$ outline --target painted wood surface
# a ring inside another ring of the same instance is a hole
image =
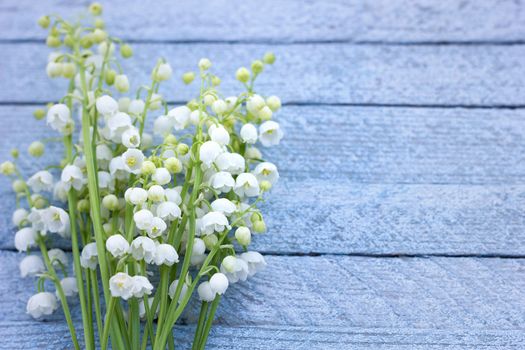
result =
[[[167,0],[155,1],[154,5],[141,1],[115,0],[104,2],[105,16],[109,28],[114,35],[146,41],[174,40],[181,41],[195,40],[200,41],[249,41],[285,42],[306,41],[395,42],[424,42],[521,41],[525,39],[525,17],[524,4],[518,1],[506,0],[427,1],[423,0],[377,0],[373,1],[357,0],[273,0],[261,2],[237,0],[213,0],[203,5],[187,0],[174,2]],[[87,2],[81,1],[22,0],[2,2],[0,6],[0,38],[6,40],[25,40],[45,37],[45,32],[36,25],[36,19],[45,13],[75,14],[83,11]]]
[[[217,324],[244,329],[249,326],[261,328],[262,335],[275,327],[283,329],[283,341],[270,343],[285,348],[286,341],[300,342],[304,348],[318,338],[321,343],[328,341],[359,348],[360,342],[367,343],[367,334],[374,328],[379,328],[371,340],[369,346],[378,341],[401,345],[404,333],[409,337],[405,341],[418,341],[420,346],[444,346],[446,338],[448,346],[503,345],[502,338],[513,341],[511,345],[523,345],[525,341],[523,326],[525,319],[525,259],[475,258],[380,258],[333,256],[308,257],[266,256],[270,267],[246,282],[233,285],[226,295],[218,311]],[[3,267],[0,276],[9,292],[0,301],[0,317],[5,324],[26,324],[31,318],[23,313],[26,299],[31,295],[32,279],[21,279],[13,274],[22,255],[9,252],[1,252]],[[184,316],[184,324],[194,324],[198,316],[196,304]],[[57,312],[48,323],[52,327],[62,328]],[[299,328],[310,330],[313,338],[301,340]],[[0,327],[0,332],[10,332],[10,327]],[[62,335],[63,345],[68,344],[68,338]],[[338,333],[343,337],[339,340],[333,339]],[[216,333],[219,340],[225,335]],[[252,343],[256,338],[244,340]],[[240,347],[245,342],[241,336]],[[291,327],[290,335],[285,327]],[[465,343],[457,344],[461,338]]]
[[[184,87],[180,77],[187,70],[195,70],[198,59],[208,56],[214,64],[213,69],[222,78],[223,93],[237,93],[241,85],[233,79],[236,69],[250,64],[253,59],[260,58],[268,50],[274,51],[277,56],[276,64],[262,74],[256,85],[261,93],[279,95],[284,103],[317,104],[354,104],[428,106],[523,106],[525,93],[525,46],[479,45],[474,46],[446,45],[400,45],[380,46],[376,45],[320,44],[279,45],[239,44],[157,44],[133,44],[135,54],[132,59],[123,62],[124,71],[131,77],[132,90],[143,84],[148,84],[151,71],[159,57],[164,56],[173,65],[174,78],[162,85],[160,90],[169,101],[182,101],[194,97],[197,87]],[[64,79],[50,81],[45,74],[48,53],[52,52],[41,43],[18,44],[9,43],[0,45],[5,73],[0,80],[0,102],[46,102],[60,98],[67,87]]]

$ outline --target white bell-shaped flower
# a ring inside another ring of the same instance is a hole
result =
[[[164,265],[171,266],[179,261],[179,257],[175,249],[172,245],[168,244],[160,244],[156,246],[155,263],[157,265]]]
[[[152,176],[153,181],[160,185],[165,185],[171,182],[171,176],[169,172],[166,168],[160,167],[162,168],[157,168]]]
[[[122,272],[118,272],[110,278],[109,283],[109,287],[112,297],[119,297],[125,300],[127,300],[133,296],[134,279],[126,273]]]
[[[47,123],[51,128],[64,134],[70,134],[72,130],[73,121],[71,118],[71,114],[69,108],[64,104],[55,104],[48,110],[46,119]]]
[[[249,123],[244,125],[243,126],[240,131],[240,135],[243,142],[249,144],[255,144],[257,140],[258,136],[257,128],[252,124]]]
[[[132,289],[132,293],[133,297],[140,298],[141,298],[145,295],[150,295],[153,289],[153,286],[147,278],[147,277],[146,277],[138,275],[132,277],[132,282],[133,284]]]
[[[219,295],[221,295],[225,292],[229,285],[229,282],[227,276],[222,273],[215,273],[210,279],[209,281],[211,290],[215,293]]]
[[[16,232],[14,241],[16,249],[21,252],[24,252],[28,250],[28,248],[35,246],[36,232],[32,227],[25,227]]]
[[[212,124],[209,128],[208,132],[212,141],[217,142],[219,145],[224,146],[229,144],[230,140],[230,136],[228,132],[222,125],[218,125]]]
[[[109,131],[109,135],[111,139],[115,142],[121,142],[122,135],[126,130],[132,126],[131,117],[127,114],[122,112],[118,112],[112,116],[107,120],[106,125]]]
[[[253,174],[249,173],[242,173],[237,176],[236,181],[234,188],[234,192],[241,197],[251,197],[259,195],[259,184],[256,178]]]
[[[167,63],[163,63],[158,66],[155,72],[155,79],[159,81],[164,81],[170,79],[172,74],[172,70],[171,66]]]
[[[38,319],[42,317],[51,315],[54,311],[58,309],[58,304],[57,299],[55,295],[49,292],[40,292],[30,297],[27,303],[26,310],[27,314],[31,315],[34,319]]]
[[[175,279],[170,285],[168,291],[168,293],[171,299],[173,299],[175,295],[176,290],[179,280],[180,279]],[[186,295],[189,287],[187,283],[184,283],[181,288],[181,291],[179,297],[178,303],[182,302],[182,301]]]
[[[66,254],[63,250],[56,248],[48,250],[48,254],[49,258],[52,263],[52,265],[56,268],[60,267],[61,265],[65,267],[68,266],[69,260],[68,256]]]
[[[148,199],[154,202],[158,202],[163,201],[165,196],[165,192],[163,187],[159,185],[152,185],[148,190]]]
[[[78,293],[78,288],[75,277],[64,277],[60,282],[62,288],[65,296],[69,298],[76,296]],[[57,296],[58,298],[58,292],[56,292]]]
[[[234,256],[228,256],[223,259],[220,268],[220,272],[226,275],[230,283],[235,283],[240,280],[245,281],[249,274],[249,267],[245,261]]]
[[[98,184],[100,189],[106,190],[113,193],[115,184],[115,179],[113,178],[109,172],[103,171],[99,171],[98,174]]]
[[[124,163],[124,160],[121,155],[112,159],[109,164],[109,169],[111,176],[118,180],[126,180],[128,177],[128,173],[129,175],[127,168]]]
[[[39,171],[32,176],[27,180],[27,185],[31,188],[33,192],[37,193],[44,192],[53,192],[53,176],[49,171],[43,170],[44,171]]]
[[[62,171],[61,176],[61,180],[66,186],[68,190],[72,187],[79,192],[83,188],[87,181],[82,171],[78,166],[74,165],[66,165]]]
[[[229,216],[234,213],[237,209],[236,205],[226,198],[218,198],[211,203],[212,210],[214,211],[221,212],[227,216]]]
[[[252,276],[257,272],[265,268],[267,264],[264,258],[259,252],[253,251],[250,251],[243,253],[240,255],[240,259],[244,260],[247,263],[249,276]]]
[[[259,95],[255,94],[248,99],[246,105],[248,111],[252,114],[256,116],[258,116],[260,111],[266,106],[265,100]]]
[[[199,299],[202,301],[210,302],[214,300],[216,296],[216,294],[212,289],[210,283],[211,282],[205,281],[207,282],[203,282],[199,285],[198,290]]]
[[[165,115],[161,115],[155,119],[153,129],[154,134],[160,136],[165,137],[170,134],[173,127],[174,127],[175,123],[174,119]]]
[[[25,220],[27,220],[29,213],[25,208],[19,208],[15,210],[12,215],[12,219],[13,225],[17,227],[21,225]]]
[[[82,267],[92,269],[90,270],[95,270],[98,264],[98,254],[96,244],[95,242],[92,242],[85,245],[82,251],[80,259],[81,265]]]
[[[42,217],[48,231],[53,233],[57,233],[63,237],[67,239],[70,235],[70,222],[69,215],[64,209],[53,206],[51,206],[44,210]]]
[[[156,247],[155,243],[151,238],[143,236],[139,236],[132,241],[131,248],[131,252],[133,257],[137,260],[143,260],[148,264],[154,261],[156,251]]]
[[[215,162],[219,170],[228,172],[235,175],[241,173],[245,171],[245,160],[243,156],[237,153],[223,153],[218,156]]]
[[[201,231],[205,234],[211,234],[215,232],[222,232],[226,229],[230,229],[228,220],[225,215],[221,212],[217,211],[213,211],[206,214],[202,217],[201,224]]]
[[[143,100],[139,99],[135,99],[130,101],[130,103],[128,107],[128,113],[134,117],[137,117],[143,114],[145,109],[145,103]]]
[[[216,173],[211,177],[209,181],[212,188],[220,192],[224,193],[228,193],[235,185],[235,181],[230,173],[222,171],[217,173]]]
[[[173,220],[181,218],[181,210],[178,205],[173,202],[167,201],[163,202],[158,205],[156,210],[157,216],[166,221],[173,221]]]
[[[124,197],[126,201],[132,204],[137,205],[141,205],[145,203],[147,201],[148,197],[148,191],[142,188],[134,187],[136,188],[128,188],[125,193]]]
[[[119,103],[109,95],[104,95],[96,99],[96,108],[99,113],[105,117],[109,117],[115,114],[119,111]]]
[[[151,226],[152,225],[154,216],[153,216],[152,212],[147,209],[142,209],[138,211],[133,216],[136,227],[141,230],[148,230]]]
[[[45,271],[45,266],[43,261],[41,257],[36,255],[28,255],[23,258],[20,263],[19,266],[21,277],[34,276]]]
[[[187,106],[180,106],[170,110],[168,113],[168,117],[172,119],[175,130],[182,130],[186,128],[189,124],[191,111]]]
[[[31,208],[31,211],[29,215],[28,214],[28,219],[31,224],[33,229],[38,232],[39,231],[43,231],[46,229],[45,224],[43,220],[43,214],[45,210],[41,209],[39,209]]]
[[[279,178],[279,174],[277,168],[273,163],[268,162],[264,162],[257,165],[253,172],[259,182],[259,183],[263,181],[268,181],[272,184],[276,183]]]
[[[283,136],[283,133],[278,123],[270,120],[271,121],[267,121],[260,125],[259,130],[259,140],[261,141],[262,145],[267,147],[279,144]]]
[[[182,199],[180,194],[181,188],[179,185],[178,187],[174,188],[165,189],[165,193],[167,200],[176,204],[179,205],[182,203]]]
[[[143,163],[145,158],[143,152],[138,149],[130,148],[122,154],[122,158],[124,162],[125,169],[131,173],[135,174],[139,174]]]
[[[116,234],[109,237],[106,241],[106,249],[112,256],[116,258],[120,258],[128,254],[130,250],[130,246],[128,242],[122,234]]]
[[[109,163],[113,157],[113,153],[111,149],[108,145],[104,144],[98,144],[96,148],[96,152],[97,164],[100,168],[108,170]]]
[[[220,99],[218,99],[212,103],[212,109],[217,115],[221,115],[228,111],[228,105],[224,100]]]
[[[151,222],[151,224],[146,230],[148,234],[151,238],[156,238],[161,236],[167,228],[167,224],[162,219],[158,217],[154,217]]]
[[[141,140],[140,136],[139,131],[136,127],[131,127],[122,133],[121,141],[124,146],[128,148],[137,148],[140,146]]]
[[[219,143],[212,141],[207,141],[201,145],[199,152],[200,159],[205,166],[209,168],[221,153],[223,153],[223,149]]]

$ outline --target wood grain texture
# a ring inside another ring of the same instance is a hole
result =
[[[184,87],[179,76],[186,71],[195,69],[200,57],[210,57],[214,64],[213,71],[221,74],[224,94],[239,93],[240,84],[233,79],[235,70],[261,56],[268,50],[274,50],[279,60],[263,74],[257,84],[259,92],[279,95],[285,103],[368,104],[472,106],[522,106],[525,92],[525,65],[522,59],[525,55],[525,45],[505,46],[426,46],[395,45],[391,46],[324,44],[284,45],[177,44],[135,44],[135,57],[123,63],[126,72],[131,78],[132,90],[149,82],[149,74],[157,59],[163,56],[173,65],[174,77],[159,89],[171,101],[182,101],[194,96],[198,86]],[[4,59],[0,72],[0,102],[26,102],[55,100],[62,97],[68,83],[63,79],[48,81],[45,71],[49,49],[42,44],[29,43],[23,44],[0,44]]]
[[[233,326],[213,325],[206,349],[223,350],[272,350],[279,349],[312,350],[370,349],[377,350],[433,350],[498,349],[503,350],[520,349],[525,345],[522,331],[500,330],[451,330],[392,328],[365,328],[312,326],[308,327],[288,326]],[[0,335],[4,340],[0,345],[0,349],[13,350],[24,349],[47,349],[52,350],[72,348],[66,324],[56,322],[44,323],[30,322],[0,322]],[[177,346],[183,349],[190,348],[195,326],[181,326],[175,326],[174,335]],[[23,329],[24,336],[20,337],[20,329]]]
[[[400,342],[404,333],[409,336],[408,344],[419,337],[421,341],[436,345],[448,338],[454,344],[454,335],[465,336],[467,344],[476,340],[480,344],[523,345],[525,338],[524,326],[525,316],[525,259],[435,258],[419,258],[395,259],[334,256],[310,257],[285,257],[267,256],[268,268],[250,280],[231,286],[221,302],[216,323],[223,326],[238,327],[257,326],[257,328],[292,327],[317,328],[329,338],[349,330],[348,341],[355,336],[356,329],[363,329],[365,333],[360,335],[363,342],[369,337],[366,330],[379,329],[375,336],[381,338],[384,333],[390,331]],[[13,274],[22,255],[1,251],[0,257],[3,268],[0,273],[5,288],[10,291],[0,301],[0,318],[4,323],[27,322],[32,321],[24,312],[26,299],[32,294],[34,288],[33,279],[23,279]],[[195,302],[183,318],[186,324],[195,324],[198,311]],[[59,322],[61,315],[57,312],[51,322]],[[78,313],[78,306],[74,306],[74,313]]]
[[[282,1],[274,0],[259,2],[236,0],[232,1],[218,0],[207,2],[205,6],[196,6],[195,2],[185,0],[174,3],[167,0],[157,1],[151,6],[144,2],[117,0],[104,3],[104,16],[112,33],[127,39],[144,40],[212,40],[285,42],[302,41],[374,41],[383,42],[504,41],[525,39],[525,11],[521,2],[506,0],[463,1],[385,0],[376,1],[352,0],[309,1],[291,0]],[[51,12],[72,18],[85,9],[86,2],[11,0],[3,1],[0,7],[0,38],[10,40],[43,38],[46,34],[35,23],[40,16]]]

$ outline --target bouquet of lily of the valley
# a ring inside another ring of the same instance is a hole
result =
[[[161,59],[153,66],[150,81],[125,98],[131,86],[118,61],[133,56],[131,47],[104,31],[100,4],[91,4],[90,15],[73,22],[54,16],[43,16],[38,23],[49,30],[47,45],[56,50],[49,55],[47,70],[48,77],[68,79],[69,87],[63,98],[34,113],[36,120],[43,120],[60,136],[33,142],[28,150],[32,157],[42,157],[47,142],[62,142],[64,153],[44,170],[38,171],[26,179],[17,165],[18,151],[12,150],[13,160],[1,163],[0,172],[12,178],[18,208],[14,211],[13,222],[18,228],[14,239],[16,248],[27,255],[20,262],[21,277],[37,276],[36,293],[27,301],[27,313],[37,319],[47,318],[61,306],[74,348],[94,349],[97,342],[103,350],[110,345],[114,349],[174,349],[173,329],[193,296],[202,302],[193,341],[193,349],[204,349],[220,299],[230,284],[245,280],[267,265],[262,255],[248,249],[253,233],[265,233],[266,225],[257,206],[279,177],[276,166],[264,160],[256,144],[267,146],[278,145],[283,135],[278,123],[270,119],[282,104],[276,96],[264,98],[254,92],[254,82],[263,69],[276,59],[271,52],[252,62],[250,68],[237,69],[236,78],[244,88],[238,96],[224,97],[219,90],[220,78],[211,73],[211,61],[203,57],[198,63],[198,73],[188,72],[181,77],[186,84],[199,84],[199,95],[185,105],[171,108],[159,93],[159,86],[173,75],[167,60]],[[70,309],[72,303],[79,304],[82,318],[82,329],[76,328]],[[72,255],[54,247],[69,241]]]

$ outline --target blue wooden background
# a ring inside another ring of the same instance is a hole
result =
[[[103,2],[109,31],[132,42],[136,56],[124,66],[137,84],[145,81],[158,55],[166,57],[178,73],[191,69],[200,57],[209,57],[222,75],[225,90],[235,92],[233,70],[272,49],[279,59],[259,83],[260,91],[281,96],[285,108],[276,116],[287,132],[282,146],[267,153],[278,164],[282,179],[264,208],[270,233],[255,238],[254,247],[265,253],[269,266],[263,273],[228,290],[209,342],[209,349],[525,349],[525,3],[509,0],[281,0],[141,1],[120,0]],[[44,73],[48,50],[43,43],[45,33],[34,24],[40,15],[54,11],[64,14],[78,13],[88,1],[4,0],[0,3],[0,155],[3,159],[14,145],[24,150],[33,139],[52,134],[32,119],[33,108],[60,97],[65,87],[63,81],[49,81]],[[65,349],[71,346],[64,321],[36,322],[25,314],[25,302],[34,290],[34,281],[19,278],[17,265],[22,256],[15,252],[10,217],[15,202],[6,179],[0,180],[0,349]],[[184,101],[194,93],[174,78],[163,87],[172,102]],[[195,315],[190,311],[174,334],[186,349],[195,324]],[[28,157],[21,163],[25,172],[36,168]]]

